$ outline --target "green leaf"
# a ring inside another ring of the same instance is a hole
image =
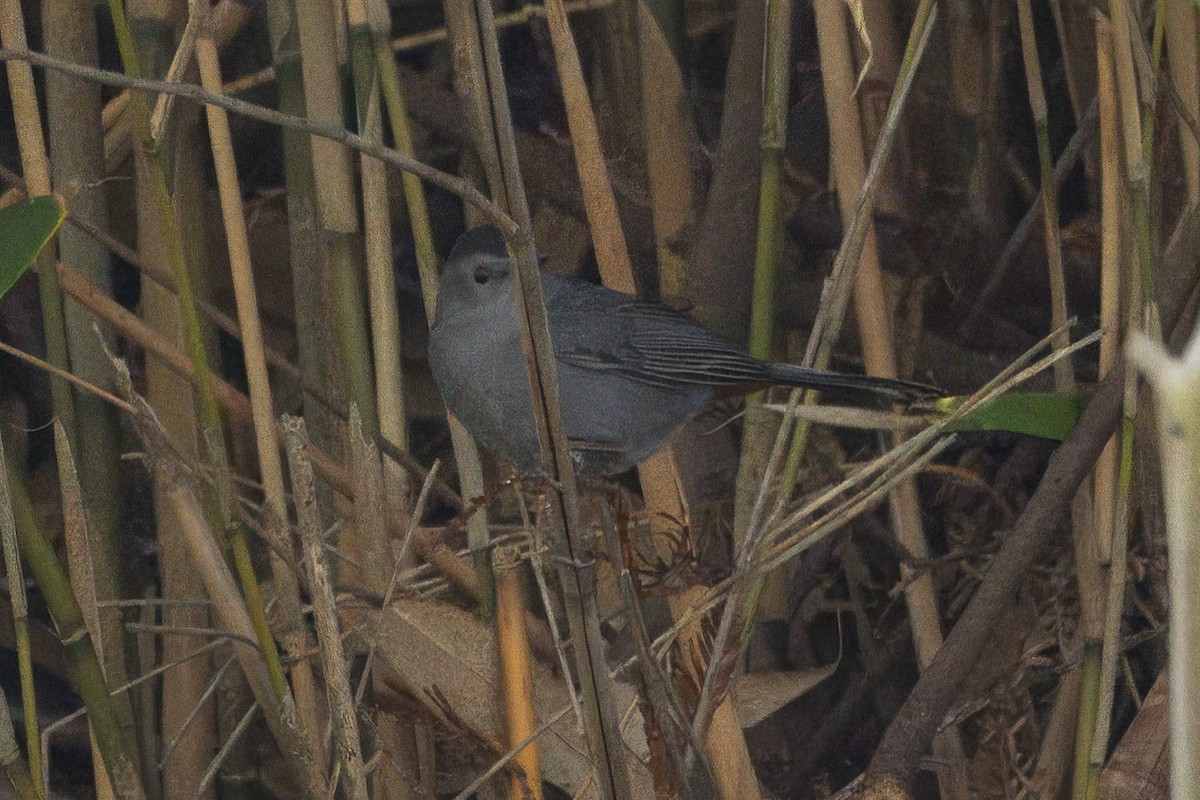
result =
[[[0,210],[0,298],[6,293],[29,267],[62,224],[67,212],[62,198],[55,195],[37,197]]]
[[[1086,398],[1075,393],[1052,392],[1048,393],[1010,393],[994,398],[950,424],[949,429],[956,431],[1005,431],[1061,441],[1069,434],[1078,420],[1086,403]],[[966,399],[951,397],[938,402],[938,410],[947,413],[952,411]]]

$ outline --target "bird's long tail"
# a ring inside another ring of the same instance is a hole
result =
[[[823,371],[784,363],[768,363],[767,376],[772,384],[827,391],[853,398],[867,398],[893,402],[907,402],[939,396],[944,394],[935,387],[913,382],[863,375]]]

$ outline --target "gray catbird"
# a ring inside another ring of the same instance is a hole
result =
[[[645,301],[586,281],[542,274],[552,344],[557,361],[563,419],[572,454],[582,474],[595,476],[622,473],[655,452],[685,423],[703,411],[718,393],[732,394],[772,385],[812,388],[881,401],[905,401],[932,393],[931,387],[889,379],[821,371],[755,359],[736,346],[700,327],[684,314],[661,303]],[[540,473],[540,457],[514,294],[514,281],[503,235],[495,228],[485,225],[461,235],[444,266],[428,352],[429,367],[448,407],[480,444],[511,461],[524,474]]]

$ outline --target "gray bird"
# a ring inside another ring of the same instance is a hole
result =
[[[542,278],[552,343],[558,367],[562,416],[572,455],[583,475],[600,476],[621,473],[656,452],[680,427],[706,409],[715,397],[776,385],[828,390],[856,398],[895,402],[911,400],[937,391],[926,386],[894,380],[817,370],[755,359],[672,308],[580,280],[545,274]],[[539,474],[541,463],[514,295],[512,267],[501,232],[485,225],[461,235],[444,266],[428,351],[429,365],[446,405],[481,445],[509,460],[522,474]]]

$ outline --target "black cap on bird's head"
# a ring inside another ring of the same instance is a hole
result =
[[[449,255],[447,261],[452,262],[467,259],[476,255],[483,255],[495,257],[507,257],[507,250],[505,240],[500,230],[493,225],[484,225],[467,231],[458,238]]]
[[[468,231],[458,239],[444,265],[441,277],[435,322],[458,313],[478,308],[483,304],[496,301],[511,303],[511,263],[503,235],[495,226],[481,226]]]

